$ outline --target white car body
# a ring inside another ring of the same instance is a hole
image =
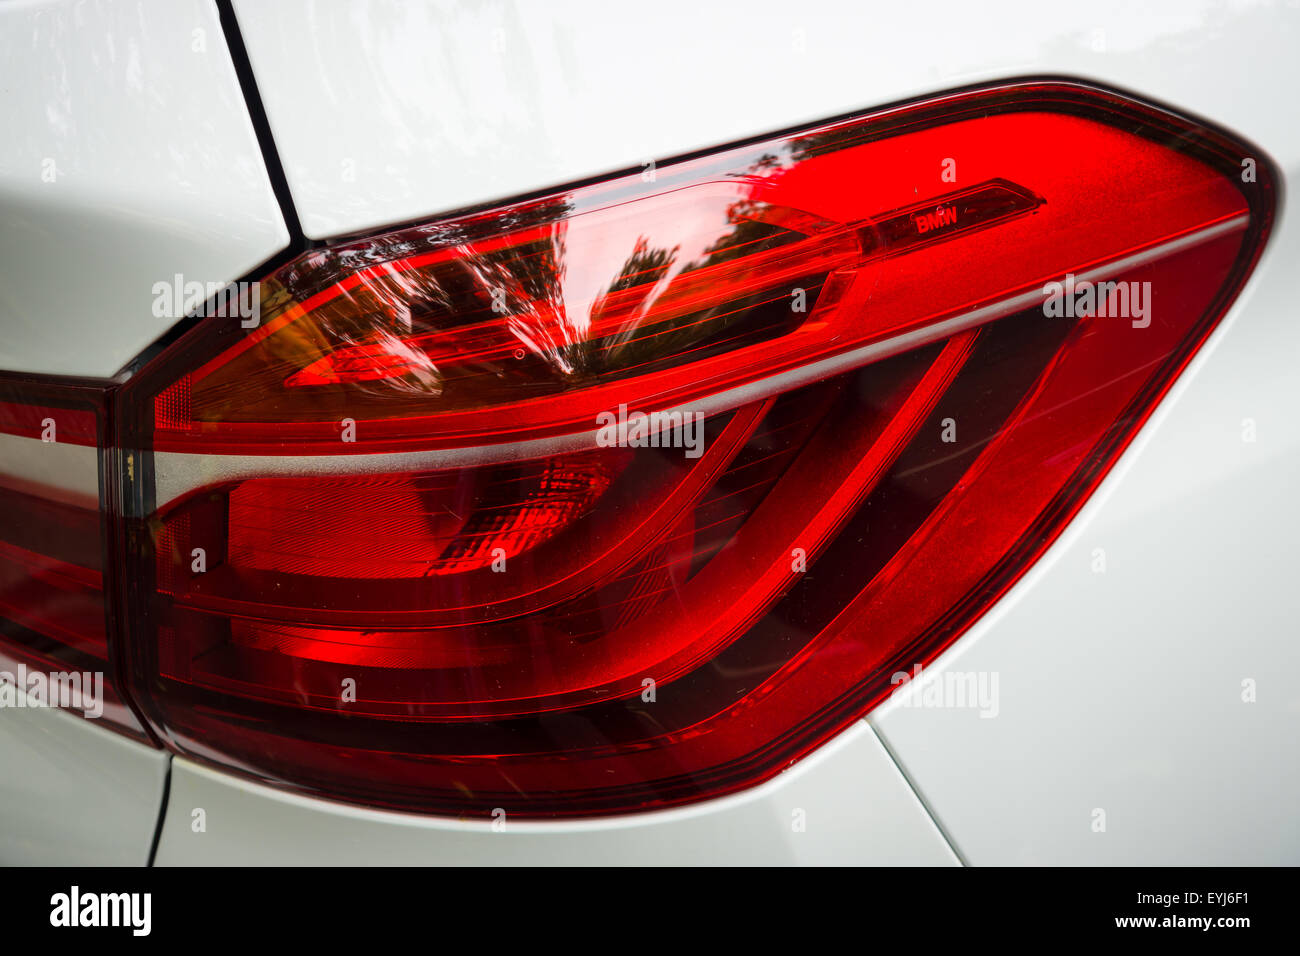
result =
[[[0,106],[10,135],[0,140],[0,370],[110,378],[174,324],[141,307],[141,290],[176,273],[234,281],[287,248],[293,230],[320,241],[504,199],[773,131],[988,81],[1047,75],[1087,80],[1213,122],[1267,151],[1285,181],[1300,174],[1300,126],[1292,96],[1299,83],[1300,4],[1275,2],[985,4],[701,3],[346,3],[341,0],[236,1],[234,11],[299,223],[285,223],[214,3],[132,0],[104,5],[48,0],[0,4]],[[85,864],[382,863],[1300,864],[1300,649],[1293,541],[1300,537],[1294,486],[1300,471],[1300,339],[1297,201],[1284,187],[1271,239],[1239,298],[1081,512],[1013,588],[933,665],[998,675],[997,712],[914,706],[901,694],[775,779],[738,794],[663,811],[570,822],[478,822],[375,810],[280,792],[117,736],[57,710],[0,712],[0,862]]]

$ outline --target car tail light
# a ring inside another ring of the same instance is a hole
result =
[[[108,639],[108,611],[105,600],[105,515],[101,506],[100,465],[96,449],[107,432],[102,388],[0,375],[0,707],[63,707],[138,739],[146,736],[142,726],[120,695]]]
[[[308,251],[263,279],[258,326],[218,317],[199,321],[119,390],[124,584],[131,694],[159,738],[176,751],[283,786],[379,806],[457,814],[597,814],[660,807],[732,791],[770,777],[866,712],[889,691],[891,675],[932,659],[1009,587],[1074,514],[1235,297],[1266,239],[1274,201],[1267,162],[1216,132],[1110,93],[1067,83],[1024,83],[963,93],[726,149],[502,207]]]

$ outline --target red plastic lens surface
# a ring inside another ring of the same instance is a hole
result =
[[[1082,86],[1040,82],[965,93],[660,166],[652,183],[636,175],[306,253],[266,278],[258,328],[210,318],[192,329],[123,389],[119,406],[136,468],[125,479],[133,689],[154,730],[175,750],[279,785],[380,806],[458,814],[560,816],[662,807],[732,791],[770,777],[865,713],[891,689],[890,676],[929,662],[1007,590],[1079,508],[1237,293],[1266,237],[1273,205],[1271,179],[1241,180],[1242,146],[1172,115]]]
[[[654,184],[633,176],[488,213],[308,253],[264,281],[260,327],[223,347],[233,323],[211,326],[217,355],[171,384],[157,399],[155,449],[235,454],[349,454],[514,442],[584,429],[604,408],[669,408],[714,398],[723,392],[1031,293],[1071,272],[1082,274],[1225,223],[1244,231],[1246,202],[1233,183],[1202,163],[1077,111],[1056,113],[1050,91],[1031,109],[956,111],[939,126],[922,110],[891,114],[870,125],[849,122],[784,141],[740,148],[658,170]],[[355,440],[341,445],[339,421],[355,421]],[[955,182],[944,180],[944,158],[953,158]]]
[[[138,720],[119,694],[109,645],[104,580],[104,522],[98,493],[79,492],[42,480],[42,476],[84,469],[92,482],[99,468],[94,448],[100,441],[102,396],[95,389],[34,383],[0,376],[0,685],[0,707],[61,707],[139,739],[146,735]],[[79,446],[71,459],[59,444]]]

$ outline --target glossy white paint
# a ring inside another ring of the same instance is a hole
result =
[[[139,866],[147,863],[164,787],[168,757],[159,751],[94,725],[94,721],[53,709],[0,709],[0,850],[0,865],[67,866]]]
[[[954,865],[958,862],[870,728],[861,721],[831,743],[772,782],[741,794],[691,807],[627,817],[559,823],[512,822],[507,811],[499,830],[489,821],[470,822],[375,811],[289,795],[229,777],[177,757],[174,762],[170,796],[156,864],[443,865],[806,864]],[[203,809],[204,830],[196,833],[194,809]]]
[[[1292,480],[1300,471],[1297,285],[1297,203],[1289,195],[1264,262],[1238,304],[1076,522],[1019,585],[939,662],[941,667],[999,674],[999,717],[886,704],[871,721],[958,850],[970,862],[1300,862],[1295,806],[1300,805],[1300,667],[1294,634],[1300,601],[1289,577],[1298,525]],[[1300,13],[1296,3],[1010,3],[926,5],[749,4],[733,10],[669,1],[648,9],[607,4],[352,4],[297,1],[236,7],[306,233],[325,237],[431,215],[964,83],[1058,73],[1109,84],[1210,119],[1256,141],[1290,178],[1300,174],[1300,133],[1293,106]],[[451,821],[378,813],[280,794],[179,761],[159,859],[168,863],[261,861],[658,862],[675,851],[706,861],[948,861],[874,736],[861,724],[780,778],[749,793],[664,813],[584,822],[512,826],[500,834]],[[113,365],[107,356],[137,351],[146,326],[99,324],[99,313],[63,308],[59,335],[85,344],[63,356],[8,293],[16,261],[22,289],[42,265],[5,231],[0,364],[52,371]],[[105,176],[85,196],[92,234],[116,236],[115,260],[166,261],[165,278],[194,247],[173,234],[197,229],[219,247],[256,218],[237,190],[220,221],[204,203],[166,219],[151,213],[119,230],[103,225]],[[75,204],[16,205],[15,147],[0,142],[0,196],[6,216],[48,253],[87,229]],[[211,97],[233,116],[241,109],[231,75],[171,73],[175,97]],[[64,277],[70,298],[112,287],[117,311],[127,294],[93,264],[86,246],[79,255],[89,281]],[[107,127],[79,126],[64,137],[106,156],[131,154]],[[194,154],[165,146],[152,169],[167,197]],[[167,132],[123,109],[123,138],[172,144]],[[92,83],[91,49],[63,60],[72,88]],[[42,69],[41,56],[15,47],[0,69]],[[789,829],[790,809],[816,807],[801,843]],[[38,145],[45,116],[14,115],[23,135]],[[20,22],[46,7],[0,7],[0,26]],[[191,834],[192,807],[208,810],[208,833]],[[1242,680],[1257,680],[1257,702],[1241,702]],[[1093,549],[1106,549],[1107,573],[1092,573]],[[8,209],[26,209],[46,219],[24,226]],[[1094,809],[1106,810],[1107,832],[1093,833]],[[1242,441],[1243,420],[1255,420],[1257,441]],[[209,156],[230,147],[230,136],[212,138]],[[213,130],[247,120],[210,116]],[[239,164],[216,178],[244,182]],[[224,93],[182,87],[216,83]]]
[[[226,282],[247,272],[287,245],[287,233],[274,198],[213,5],[203,0],[129,0],[110,4],[51,1],[0,4],[0,111],[6,135],[0,137],[0,261],[4,267],[0,307],[0,370],[109,377],[177,322],[174,315],[155,316],[153,284],[182,274],[187,281]]]
[[[236,10],[304,230],[315,238],[348,233],[492,201],[886,103],[981,81],[1054,72],[1103,79],[1206,114],[1285,151],[1300,137],[1280,92],[1294,88],[1295,8],[1276,3],[1096,0],[1066,4],[1018,0],[942,4],[761,0],[739,4],[668,0],[648,6],[591,0],[480,3],[444,1],[404,4],[347,0],[288,0],[273,4],[237,0]]]

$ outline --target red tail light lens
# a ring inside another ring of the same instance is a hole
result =
[[[371,804],[458,814],[588,815],[664,806],[735,790],[771,776],[864,713],[889,690],[891,674],[931,660],[1013,583],[1073,515],[1235,296],[1266,238],[1274,201],[1266,163],[1216,132],[1090,87],[1044,82],[961,94],[727,150],[505,207],[307,252],[263,281],[259,326],[212,318],[195,326],[121,391],[132,688],[151,725],[175,750],[285,786]],[[1244,158],[1257,159],[1258,176],[1242,181]]]
[[[103,391],[93,387],[0,377],[0,707],[60,707],[132,736],[144,738],[144,728],[120,696],[109,644],[104,577],[105,517],[102,512],[97,447],[105,432]]]

